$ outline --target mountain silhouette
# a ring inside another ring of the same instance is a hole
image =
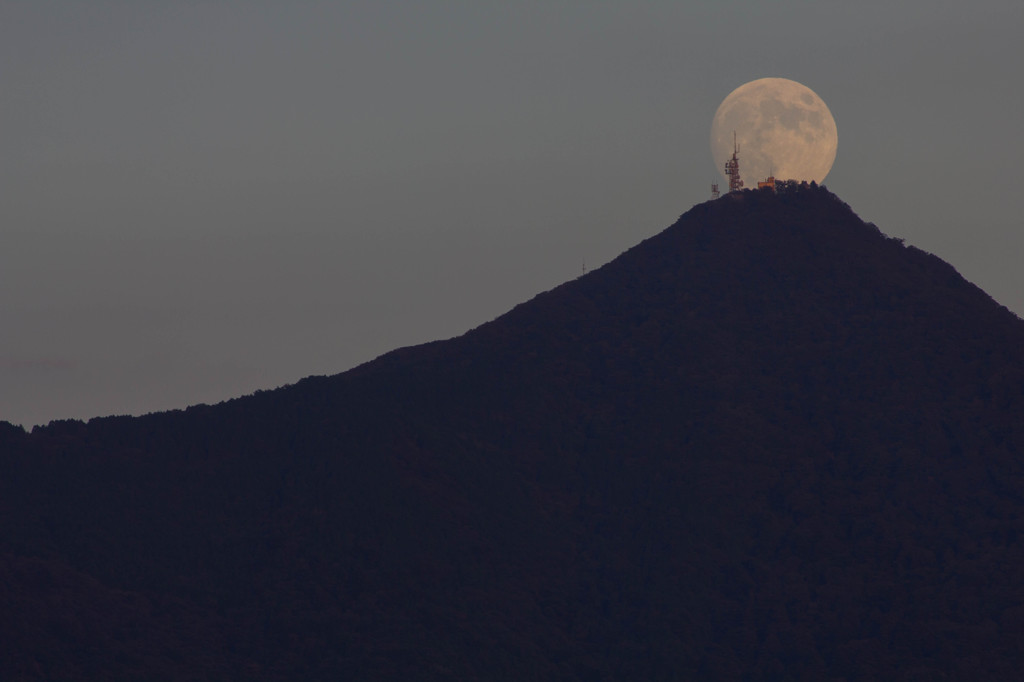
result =
[[[0,671],[6,679],[460,679],[1011,680],[1024,663],[1024,323],[936,257],[887,237],[823,187],[782,185],[779,192],[745,190],[696,206],[667,229],[599,269],[544,293],[458,338],[397,350],[337,376],[314,378],[221,404],[143,416],[55,422],[27,433],[5,424],[0,435]]]

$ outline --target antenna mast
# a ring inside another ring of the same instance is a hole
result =
[[[736,137],[736,133],[734,130],[734,151],[732,156],[725,164],[725,173],[729,178],[729,191],[732,192],[738,191],[743,188],[744,184],[740,176],[738,155],[739,149],[738,143]]]

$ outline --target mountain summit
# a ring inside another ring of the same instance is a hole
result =
[[[0,429],[0,672],[15,679],[783,679],[1017,679],[1024,654],[1024,323],[939,259],[884,235],[824,188],[785,186],[782,192],[744,191],[696,206],[672,226],[589,274],[547,292],[458,338],[397,350],[347,372],[211,406],[153,415],[52,423],[29,434],[12,427]]]

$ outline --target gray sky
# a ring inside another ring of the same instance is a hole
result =
[[[349,368],[394,348],[460,334],[521,302],[610,259],[709,197],[710,183],[721,181],[708,149],[711,118],[722,99],[739,84],[766,76],[788,77],[814,89],[830,107],[839,128],[839,153],[826,185],[881,230],[938,255],[1017,314],[1024,314],[1024,135],[1021,131],[1024,4],[1018,0],[850,2],[438,2],[49,2],[4,0],[0,16],[0,418],[29,426],[58,418],[141,413],[219,400]]]

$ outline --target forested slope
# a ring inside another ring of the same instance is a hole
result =
[[[735,193],[695,207],[671,227],[595,271],[541,295],[459,338],[398,350],[350,371],[215,405],[141,417],[53,423],[30,433],[0,428],[0,671],[13,678],[488,679],[1015,679],[1024,654],[1024,323],[939,259],[886,236],[821,187]]]

